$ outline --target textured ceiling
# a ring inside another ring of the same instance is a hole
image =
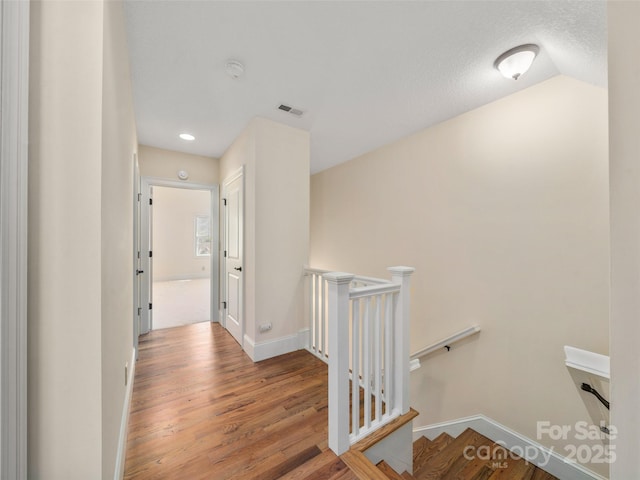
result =
[[[139,142],[148,145],[196,154],[220,157],[253,116],[264,116],[311,132],[311,172],[320,171],[407,135],[562,73],[592,84],[606,86],[606,3],[602,1],[292,1],[152,1],[126,1],[125,10]],[[504,79],[493,67],[494,59],[505,50],[524,43],[537,43],[541,51],[530,71],[517,81]],[[245,65],[245,75],[235,81],[225,73],[225,62],[233,57]],[[276,109],[283,102],[305,111],[300,119]],[[185,130],[197,136],[194,142],[181,141],[177,135]]]

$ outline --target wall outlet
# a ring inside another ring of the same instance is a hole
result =
[[[271,323],[267,323],[259,326],[259,331],[262,333],[266,332],[272,329],[272,325]]]
[[[124,375],[125,373],[124,384],[126,387],[128,383],[128,362],[126,362],[125,364]]]

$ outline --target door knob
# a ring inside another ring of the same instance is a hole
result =
[[[142,270],[136,270],[136,275],[140,275],[141,274],[145,272]]]
[[[234,269],[238,271],[242,271],[242,267],[234,267]]]

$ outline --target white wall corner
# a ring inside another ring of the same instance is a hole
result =
[[[305,328],[305,329],[300,330],[297,335],[298,335],[298,349],[304,349],[308,348],[309,344],[309,328]]]
[[[256,362],[258,361],[255,356],[255,348],[256,346],[252,339],[246,334],[244,336],[243,349],[246,354],[250,357],[252,361]]]
[[[413,433],[414,440],[422,436],[432,440],[442,433],[446,433],[452,436],[456,437],[469,427],[493,441],[516,453],[531,463],[543,469],[547,472],[563,480],[607,480],[607,479],[574,461],[572,461],[535,441],[516,432],[488,417],[480,414],[450,421],[414,428]]]
[[[114,474],[114,480],[122,480],[124,477],[124,473],[127,437],[128,431],[128,421],[130,412],[134,379],[135,378],[136,358],[136,349],[133,347],[131,357],[129,360],[129,367],[123,407],[117,451],[116,462]]]
[[[256,343],[249,337],[245,333],[244,340],[244,350],[254,362],[257,362],[305,348],[306,342],[306,329],[295,334],[285,336],[264,342]]]

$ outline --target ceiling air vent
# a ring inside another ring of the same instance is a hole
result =
[[[289,113],[298,117],[302,116],[304,112],[301,110],[290,106],[288,105],[283,104],[279,105],[278,109]]]

